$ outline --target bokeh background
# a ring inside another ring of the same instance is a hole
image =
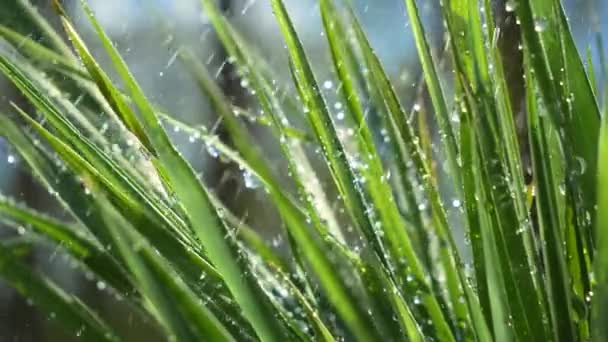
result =
[[[88,0],[102,23],[119,48],[148,95],[153,101],[182,120],[194,125],[202,125],[222,136],[222,126],[186,70],[179,63],[175,55],[182,46],[191,49],[216,75],[223,90],[236,104],[256,108],[244,84],[224,62],[226,57],[202,11],[198,0]],[[404,103],[410,106],[417,97],[416,85],[420,76],[420,68],[402,0],[356,0],[356,8],[374,46],[391,76]],[[203,172],[208,183],[213,185],[219,195],[234,211],[262,233],[274,245],[279,245],[276,213],[267,204],[255,181],[232,166],[217,161],[204,145],[178,131],[170,130],[174,139],[196,168]],[[155,326],[149,322],[136,321],[119,301],[91,276],[75,270],[59,251],[41,248],[28,257],[31,264],[43,269],[68,290],[82,297],[95,308],[103,311],[110,320],[133,340],[158,341]],[[288,82],[288,72],[283,44],[272,14],[268,0],[221,0],[221,5],[230,19],[253,44],[257,51],[264,56],[279,82]],[[54,324],[52,315],[40,312],[0,281],[0,341],[65,341],[78,340],[77,336],[65,334]],[[13,150],[0,137],[0,193],[14,198],[55,217],[64,218],[64,213],[52,199],[47,190],[42,188],[31,178]],[[328,52],[316,4],[314,0],[285,0],[321,82],[332,81]],[[598,62],[597,39],[605,40],[608,33],[608,15],[608,4],[602,0],[563,0],[581,52],[590,47],[594,61]],[[435,54],[440,59],[445,44],[438,10],[439,0],[421,0],[419,3]],[[37,34],[17,0],[0,0],[0,23],[38,39]],[[64,1],[79,28],[96,53],[101,50],[76,1]],[[0,116],[11,101],[26,105],[8,82],[0,76]],[[31,0],[54,25],[58,24],[48,0]],[[276,147],[259,131],[259,140],[266,152],[272,157]],[[3,228],[0,216],[0,240],[16,233]],[[328,86],[327,94],[331,104],[335,90]],[[495,0],[497,8],[504,8],[504,0]],[[445,63],[444,75],[449,78],[449,63]],[[108,65],[103,53],[97,53],[103,64]],[[274,169],[283,167],[279,161]],[[604,75],[598,75],[598,80],[603,81]],[[339,105],[334,104],[339,113]]]

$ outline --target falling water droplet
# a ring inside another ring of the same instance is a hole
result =
[[[10,164],[14,164],[16,161],[16,159],[14,155],[9,154],[7,157],[7,162]]]

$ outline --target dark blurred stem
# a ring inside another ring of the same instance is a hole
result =
[[[239,170],[235,168],[233,164],[222,164],[216,168],[214,178],[210,183],[215,185],[216,192],[219,199],[234,213],[240,216],[241,214],[239,207],[242,207],[242,201],[239,201],[241,184],[241,180],[239,177]],[[223,62],[229,57],[227,52],[218,40],[216,48],[216,55],[221,64],[221,69],[218,75],[218,83],[222,89],[225,96],[235,105],[246,106],[246,100],[240,84],[240,80],[233,64]],[[234,9],[234,2],[231,0],[219,0],[218,6],[228,18]],[[230,146],[231,144],[231,138],[221,123],[215,132],[221,140]]]

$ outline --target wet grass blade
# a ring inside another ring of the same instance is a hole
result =
[[[493,246],[495,242],[492,232],[490,214],[485,205],[487,198],[486,190],[483,186],[481,180],[481,168],[477,151],[478,143],[470,108],[462,107],[460,115],[460,146],[462,154],[462,167],[464,203],[469,225],[469,231],[479,300],[483,317],[476,319],[486,323],[490,328],[480,329],[482,340],[488,339],[489,329],[496,340],[512,340],[512,332],[506,327],[505,323],[510,315],[510,311],[503,282],[499,272],[500,267],[498,254]]]
[[[598,187],[599,191],[598,196],[598,216],[595,229],[597,248],[598,252],[595,259],[594,269],[596,280],[596,286],[594,290],[594,296],[592,300],[592,331],[593,341],[602,341],[608,338],[608,325],[605,324],[605,318],[608,314],[608,234],[606,233],[608,228],[608,116],[604,114],[599,144],[599,160]]]
[[[445,210],[441,201],[436,182],[430,169],[429,162],[430,156],[426,156],[422,150],[419,139],[415,134],[388,78],[378,58],[373,51],[356,17],[351,11],[351,16],[356,37],[383,99],[387,107],[389,117],[395,130],[395,134],[401,141],[400,148],[404,149],[403,154],[411,161],[423,188],[428,197],[431,209],[433,233],[436,233],[441,245],[440,254],[442,265],[446,271],[452,303],[458,308],[461,317],[467,316],[463,312],[469,310],[479,328],[478,332],[484,336],[487,332],[476,299],[464,273],[460,267],[461,261],[455,242],[450,231]],[[460,300],[464,297],[465,301]]]
[[[170,339],[186,340],[195,339],[199,340],[208,338],[217,341],[233,341],[234,339],[213,315],[204,305],[200,305],[199,300],[173,271],[166,261],[156,254],[142,236],[137,234],[129,222],[122,217],[111,205],[107,200],[102,199],[103,193],[97,193],[98,199],[101,204],[103,215],[119,253],[124,260],[137,282],[143,296],[149,301],[158,317],[161,324],[168,330]]]
[[[450,173],[456,181],[456,192],[460,193],[460,187],[458,184],[460,178],[459,174],[460,168],[457,163],[458,157],[458,146],[454,132],[451,123],[451,116],[448,110],[443,92],[436,68],[436,64],[433,59],[431,53],[424,29],[421,22],[418,8],[414,0],[405,0],[405,2],[419,57],[423,70],[423,72],[439,125],[439,133],[444,146],[445,152],[449,162],[450,169]]]
[[[50,49],[29,37],[15,31],[10,28],[0,24],[0,36],[16,48],[19,52],[24,54],[33,60],[49,68],[54,68],[75,74],[77,76],[86,78],[89,77],[88,73],[84,70],[76,65],[68,58]]]
[[[392,190],[389,184],[380,158],[377,154],[378,150],[366,121],[362,103],[351,75],[355,75],[354,69],[358,66],[348,52],[348,48],[341,38],[344,31],[342,23],[337,16],[336,8],[328,1],[320,1],[321,14],[333,59],[335,68],[341,82],[341,93],[353,117],[357,130],[356,138],[358,147],[367,167],[359,171],[365,180],[363,187],[365,188],[376,210],[387,240],[392,244],[393,255],[399,255],[398,259],[402,257],[396,250],[404,250],[404,254],[413,265],[412,270],[422,269],[407,233],[407,229],[399,211],[396,200],[392,195]],[[407,314],[397,316],[406,321],[402,321],[403,326],[407,327],[406,331],[412,331],[411,323]],[[403,313],[410,311],[409,307],[405,312],[403,307],[395,306],[395,311]],[[403,291],[412,303],[411,291],[407,289]],[[400,304],[400,301],[394,301],[393,304]]]
[[[97,63],[74,28],[62,9],[60,9],[60,14],[64,28],[70,39],[81,60],[102,94],[108,101],[123,123],[140,141],[150,154],[155,152],[139,120],[132,109],[125,101],[121,93],[113,85],[109,77],[101,68]]]
[[[293,118],[286,116],[274,85],[262,74],[257,70],[258,60],[249,54],[250,47],[245,43],[238,33],[220,13],[213,1],[203,0],[203,6],[226,50],[235,59],[241,76],[251,79],[252,86],[264,111],[270,118],[272,130],[279,142],[282,151],[294,176],[292,177],[298,188],[301,196],[305,198],[311,220],[317,216],[327,222],[327,230],[340,241],[344,241],[342,229],[330,204],[324,189],[320,186],[321,182],[317,173],[312,167],[303,147],[298,141],[287,141],[289,125]],[[306,194],[300,190],[306,184]],[[301,112],[299,110],[292,110],[292,112]],[[318,221],[314,225],[319,228]],[[293,103],[291,107],[297,107]],[[308,194],[313,195],[309,199]]]
[[[76,298],[64,292],[47,278],[40,275],[17,259],[9,249],[0,244],[0,276],[22,295],[31,300],[37,306],[53,315],[66,329],[82,338],[92,341],[114,341],[118,340],[109,326],[102,321],[85,305]]]
[[[270,308],[270,304],[260,288],[256,280],[249,271],[240,251],[232,239],[225,237],[230,234],[210,200],[206,189],[200,182],[191,167],[177,151],[170,141],[159,121],[154,109],[133,77],[125,63],[97,21],[88,6],[83,2],[83,7],[98,35],[116,70],[125,83],[133,100],[139,111],[145,131],[158,155],[161,164],[169,179],[171,186],[184,209],[194,232],[198,237],[210,259],[217,268],[230,291],[243,310],[245,316],[251,323],[260,338],[271,341],[282,340],[284,333],[281,323],[277,321]]]
[[[52,24],[40,13],[37,7],[32,4],[30,0],[17,0],[18,5],[23,9],[32,20],[35,25],[40,31],[44,39],[53,49],[58,51],[62,55],[68,58],[74,58],[74,55],[59,33],[54,29]]]
[[[553,0],[546,0],[534,2],[528,0],[521,3],[515,11],[522,25],[522,31],[526,47],[531,55],[529,66],[535,70],[537,82],[545,103],[549,110],[554,125],[559,129],[567,160],[569,191],[575,205],[577,224],[581,226],[580,233],[587,245],[588,253],[594,253],[590,250],[592,243],[592,231],[596,191],[596,186],[593,176],[587,176],[587,171],[591,175],[597,175],[597,143],[599,135],[600,121],[599,109],[578,52],[576,48],[561,4]],[[560,80],[564,86],[558,86],[554,80]],[[549,34],[557,31],[557,35]]]
[[[563,215],[561,215],[558,197],[558,182],[562,181],[556,170],[556,158],[551,144],[556,144],[556,132],[549,129],[547,120],[541,117],[534,94],[533,75],[528,72],[526,76],[528,82],[528,116],[534,173],[537,177],[535,181],[539,230],[541,240],[544,241],[543,252],[546,277],[545,284],[549,301],[548,304],[551,311],[552,325],[556,340],[565,341],[575,341],[574,319],[572,309],[571,288],[567,285],[571,283],[567,268],[562,242],[564,238],[566,225]]]
[[[290,165],[290,169],[299,194],[306,202],[306,209],[318,233],[325,243],[320,245],[315,235],[302,234],[307,230],[303,215],[284,205],[284,199],[275,196],[275,202],[282,214],[292,235],[297,242],[307,260],[318,276],[329,299],[339,311],[343,318],[350,327],[354,327],[354,333],[364,336],[370,333],[361,329],[368,324],[355,323],[362,316],[366,316],[363,309],[365,306],[360,299],[353,298],[352,289],[341,276],[336,276],[327,271],[339,264],[320,253],[321,248],[325,249],[331,246],[340,250],[341,246],[328,235],[328,231],[315,214],[316,209],[308,194],[309,189],[305,187],[303,171],[294,152],[296,146],[285,138],[280,140],[282,150]],[[264,79],[253,70],[249,70],[247,76],[256,92],[265,111],[271,116],[273,124],[280,136],[285,137],[284,131],[285,126],[281,110],[277,103],[273,90],[268,90]],[[237,56],[244,66],[248,67],[250,63],[247,59],[243,58],[242,47],[235,39],[229,27],[218,13],[216,8],[210,2],[203,2],[204,6],[209,11],[213,22],[229,51]]]
[[[131,222],[137,223],[137,229],[148,238],[155,242],[155,246],[164,256],[169,257],[173,265],[188,282],[189,286],[200,293],[214,293],[220,298],[218,307],[213,307],[221,312],[227,312],[231,314],[230,322],[239,321],[243,328],[242,332],[246,335],[249,327],[247,323],[240,320],[240,313],[235,310],[234,303],[223,298],[231,296],[223,285],[222,280],[216,269],[198,255],[192,248],[181,243],[165,231],[159,230],[151,224],[139,222],[137,218],[132,217]],[[116,192],[116,188],[110,183],[75,152],[43,128],[36,122],[24,116],[29,123],[39,134],[43,136],[73,171],[84,183],[86,187],[90,187],[93,183],[104,188],[108,194],[113,194],[113,199],[117,204],[117,208],[127,208],[131,206]],[[87,211],[83,222],[94,225],[89,227],[100,229],[93,232],[99,237],[103,237],[104,245],[113,245],[113,241],[109,236],[106,225],[88,219],[100,219],[101,211],[98,201],[90,201],[88,196],[84,196],[83,202]],[[206,278],[206,282],[199,282],[202,275]],[[73,176],[66,174],[67,178],[74,180]],[[131,214],[127,209],[126,213]]]
[[[0,197],[0,214],[15,223],[16,227],[28,226],[37,234],[46,238],[55,244],[62,247],[75,259],[87,267],[120,293],[128,296],[134,289],[130,280],[124,270],[107,252],[103,251],[100,245],[89,238],[82,237],[84,231],[78,231],[76,227],[72,227],[44,216],[29,209],[18,206],[11,201]]]

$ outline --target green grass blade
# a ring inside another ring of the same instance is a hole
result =
[[[495,31],[491,22],[483,25],[492,26],[484,34],[478,3],[461,1],[452,3],[451,11],[444,10],[450,33],[456,40],[452,46],[457,71],[460,75],[457,79],[460,90],[466,94],[464,100],[468,102],[467,110],[473,109],[474,116],[470,119],[479,142],[479,149],[470,153],[479,153],[481,167],[486,170],[477,175],[482,177],[488,200],[494,203],[489,207],[488,214],[495,232],[491,240],[497,245],[502,271],[498,274],[504,277],[505,289],[510,296],[520,299],[512,301],[510,306],[512,319],[520,338],[527,338],[528,334],[537,333],[542,335],[543,329],[533,328],[543,322],[542,291],[536,285],[538,278],[535,272],[536,259],[523,190],[523,176],[509,96],[507,92],[502,63],[495,42]],[[477,214],[469,208],[468,213],[469,225],[473,236],[477,236],[474,249],[484,248],[479,239],[484,237],[474,225],[479,224]],[[479,276],[478,283],[482,284],[487,262],[481,251],[477,251],[475,261],[476,271]],[[490,313],[487,294],[482,294],[482,301],[486,314]],[[485,4],[486,17],[491,18],[491,8]],[[485,42],[484,35],[493,38],[492,42]],[[519,290],[513,284],[520,285],[527,290]],[[511,227],[519,227],[517,232]],[[512,196],[503,196],[509,192]],[[467,32],[463,36],[460,32]],[[461,51],[457,47],[466,49]]]
[[[377,154],[377,149],[366,121],[364,112],[360,98],[351,77],[356,66],[348,53],[347,47],[341,40],[340,32],[344,32],[342,23],[338,20],[336,10],[329,1],[321,1],[320,8],[325,29],[334,62],[334,66],[341,82],[341,87],[344,99],[354,118],[358,133],[357,135],[360,152],[366,157],[368,168],[360,172],[365,178],[365,187],[377,209],[379,218],[383,225],[383,230],[387,235],[387,240],[395,244],[392,250],[410,250],[404,253],[410,262],[414,264],[411,269],[415,270],[423,268],[419,264],[406,230],[404,223],[397,207],[395,198],[391,196],[392,190],[385,178],[385,173],[380,158]],[[405,289],[406,296],[411,300],[410,294],[411,290]],[[400,315],[399,317],[405,319],[409,315]],[[397,307],[397,312],[403,312],[402,308]],[[406,321],[403,326],[412,325]],[[396,251],[393,255],[399,255]]]
[[[499,271],[498,255],[492,245],[493,235],[489,228],[491,225],[489,215],[485,207],[486,197],[486,190],[481,186],[479,158],[477,151],[478,142],[475,134],[471,111],[465,107],[460,112],[460,134],[463,172],[462,170],[465,208],[469,224],[469,235],[471,242],[478,297],[480,303],[483,316],[496,340],[512,340],[512,335],[505,323],[508,319],[510,310],[506,300],[506,292]],[[489,337],[480,334],[482,341]]]
[[[597,248],[596,258],[594,262],[594,269],[596,284],[592,301],[592,341],[602,341],[608,338],[608,326],[605,319],[608,317],[608,235],[606,231],[608,228],[608,116],[604,114],[599,144],[599,170],[597,182],[599,191],[598,196],[598,216],[595,229]]]
[[[527,50],[530,51],[531,57],[529,65],[534,68],[539,88],[554,124],[559,129],[568,160],[569,188],[572,196],[580,197],[573,202],[577,211],[577,221],[581,227],[580,234],[584,234],[585,241],[591,246],[591,230],[594,212],[596,188],[593,176],[586,175],[597,175],[597,143],[599,135],[600,121],[599,110],[585,71],[572,37],[561,4],[553,0],[546,0],[534,2],[528,0],[521,3],[515,11],[522,25],[522,32]],[[560,80],[566,87],[558,87],[554,80]],[[583,174],[580,163],[584,163]],[[557,35],[549,34],[557,31]]]
[[[96,62],[80,37],[63,11],[60,8],[60,14],[64,28],[68,36],[84,65],[101,92],[111,105],[115,112],[123,123],[139,140],[150,153],[154,153],[154,150],[140,122],[133,111],[124,100],[120,92],[116,89],[107,75]]]
[[[87,72],[76,65],[68,58],[48,48],[29,37],[15,31],[10,28],[0,24],[0,36],[16,48],[19,52],[24,54],[33,60],[50,68],[57,68],[84,78],[90,77]]]
[[[194,289],[208,293],[213,293],[223,296],[230,296],[223,286],[220,276],[216,270],[196,253],[190,246],[184,245],[168,232],[161,230],[148,220],[143,223],[128,209],[131,205],[120,194],[112,184],[107,181],[100,173],[84,160],[74,151],[31,119],[24,116],[31,126],[44,137],[74,172],[84,183],[88,188],[93,183],[103,187],[108,194],[114,194],[113,199],[121,210],[126,208],[125,213],[132,215],[131,222],[137,223],[136,227],[145,236],[155,243],[155,247],[165,256],[170,258],[174,265],[189,282]],[[104,244],[112,244],[112,240],[108,237],[107,227],[95,221],[91,222],[88,218],[99,219],[101,214],[99,204],[95,201],[90,201],[87,196],[81,198],[87,211],[83,218],[83,222],[94,225],[89,227],[101,229],[93,232],[99,237],[103,237]],[[207,276],[207,281],[200,283],[200,274]],[[223,309],[230,311],[232,303]],[[66,174],[66,178],[74,180],[73,176]],[[40,175],[44,178],[49,175]],[[235,312],[235,318],[239,316]],[[58,189],[61,191],[66,189]]]
[[[251,47],[246,44],[237,32],[221,14],[213,1],[203,0],[203,6],[225,48],[236,61],[242,77],[251,78],[252,86],[264,111],[270,116],[271,126],[276,137],[279,141],[281,149],[288,162],[290,169],[294,175],[293,179],[298,187],[301,195],[306,199],[309,215],[313,218],[317,215],[327,223],[327,230],[340,241],[344,241],[342,230],[332,209],[324,189],[320,185],[321,183],[316,171],[312,168],[309,160],[302,146],[296,141],[287,142],[289,124],[292,120],[286,116],[274,86],[257,68],[259,60],[250,54]],[[300,184],[306,184],[306,190],[312,196],[309,201],[309,196],[301,192]],[[301,112],[297,109],[292,111]],[[315,226],[319,226],[316,221]]]
[[[537,177],[536,182],[536,197],[541,239],[544,243],[543,250],[547,291],[554,335],[557,340],[566,341],[575,341],[574,319],[572,309],[572,304],[569,274],[566,267],[565,253],[563,249],[563,243],[565,223],[559,212],[558,197],[558,184],[561,180],[560,174],[555,171],[556,167],[550,140],[554,133],[547,126],[548,122],[540,116],[534,96],[533,76],[527,72],[528,92],[528,110],[529,126],[534,173]]]
[[[54,29],[52,24],[48,22],[46,18],[40,13],[37,7],[32,4],[30,0],[17,0],[18,5],[24,10],[41,32],[45,41],[47,41],[52,48],[68,58],[74,58],[74,55],[59,33]]]
[[[126,273],[116,261],[112,259],[108,253],[103,251],[99,245],[88,238],[82,237],[82,230],[79,232],[76,227],[71,227],[44,216],[29,209],[21,207],[6,199],[0,197],[0,214],[14,222],[19,226],[29,226],[35,233],[47,238],[58,246],[62,246],[71,255],[77,260],[88,267],[90,270],[98,275],[112,287],[116,289],[119,293],[127,295],[133,291],[133,287]]]
[[[456,246],[449,228],[446,213],[440,198],[436,183],[430,170],[428,159],[431,156],[426,156],[422,150],[420,143],[413,130],[390,82],[378,58],[373,51],[358,22],[351,9],[351,15],[356,36],[358,40],[382,97],[387,107],[389,115],[397,134],[402,142],[400,148],[405,149],[404,155],[408,156],[412,161],[423,188],[429,198],[434,231],[443,247],[440,249],[442,265],[446,270],[450,293],[453,300],[453,304],[461,310],[469,310],[479,328],[479,333],[486,334],[485,324],[481,318],[481,312],[465,275],[463,271],[459,266],[461,263]],[[464,303],[459,299],[463,297],[466,299]],[[468,309],[462,306],[467,305]]]
[[[86,306],[76,298],[64,292],[48,279],[39,275],[15,257],[11,251],[0,244],[0,276],[22,295],[32,300],[35,305],[46,311],[63,324],[66,330],[90,341],[114,341],[118,340],[110,328]]]
[[[212,314],[199,301],[177,275],[172,272],[170,268],[163,259],[152,251],[146,240],[133,229],[130,225],[111,205],[107,200],[101,199],[104,194],[93,190],[97,195],[102,207],[104,218],[120,254],[125,261],[141,289],[143,296],[149,301],[158,317],[159,321],[169,331],[169,339],[188,340],[198,340],[206,338],[216,341],[233,341],[232,337]]]
[[[319,254],[319,243],[315,241],[314,236],[306,236],[301,233],[307,230],[303,215],[283,204],[284,199],[280,197],[275,197],[275,202],[280,209],[295,240],[303,247],[302,252],[318,275],[324,288],[330,300],[349,324],[359,316],[365,316],[364,309],[365,305],[350,295],[351,290],[344,280],[332,275],[328,271],[335,263],[331,259]],[[304,199],[312,222],[320,235],[328,245],[341,250],[341,246],[327,234],[327,230],[315,214],[316,209],[308,194],[308,182],[305,183],[302,169],[294,152],[295,146],[285,138],[280,140],[281,147],[289,163],[292,174],[292,178],[296,184],[299,193]],[[271,116],[273,124],[280,136],[285,136],[284,131],[286,119],[282,117],[281,108],[277,106],[277,100],[272,89],[268,90],[263,77],[253,70],[249,70],[247,76],[256,92],[265,111]],[[231,52],[235,54],[242,64],[247,67],[251,62],[243,56],[241,43],[237,43],[233,33],[218,13],[216,8],[210,2],[203,2],[218,32]],[[356,305],[347,302],[355,300]]]
[[[210,201],[207,191],[197,178],[191,167],[175,149],[159,122],[154,109],[131,74],[122,58],[118,53],[86,4],[83,3],[83,7],[95,29],[114,65],[129,90],[130,94],[138,108],[141,116],[143,126],[152,144],[156,151],[174,190],[176,196],[180,201],[187,215],[193,230],[199,238],[211,260],[221,274],[232,294],[241,307],[246,318],[251,322],[259,337],[268,341],[282,340],[283,330],[270,308],[268,300],[262,293],[258,283],[248,270],[239,250],[232,239],[225,237],[230,234]]]
[[[444,146],[445,152],[449,162],[450,169],[450,173],[456,181],[456,192],[460,193],[460,187],[458,184],[460,180],[459,172],[460,168],[457,163],[458,157],[458,146],[454,132],[450,120],[451,116],[448,110],[447,106],[436,68],[431,53],[420,18],[419,12],[415,0],[405,0],[405,3],[410,21],[410,25],[412,29],[424,75],[429,92],[436,114],[440,129],[439,133]]]

